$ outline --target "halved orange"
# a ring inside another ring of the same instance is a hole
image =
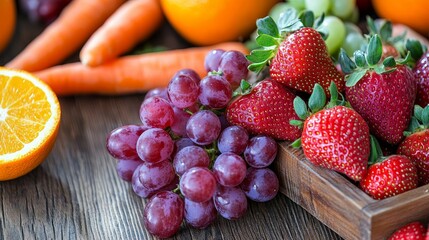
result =
[[[0,181],[8,180],[20,177],[26,174],[41,164],[50,152],[54,144],[59,128],[61,111],[59,102],[54,92],[46,84],[29,73],[0,67]]]

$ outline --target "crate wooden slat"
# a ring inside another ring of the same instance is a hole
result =
[[[279,151],[278,158],[275,162],[275,168],[280,179],[280,191],[336,232],[346,239],[385,239],[397,228],[411,221],[420,220],[425,222],[429,221],[429,184],[405,193],[382,200],[374,200],[363,192],[353,183],[339,173],[315,166],[305,158],[302,150],[289,147],[287,142],[279,143]]]

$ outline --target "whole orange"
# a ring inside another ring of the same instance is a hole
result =
[[[12,35],[13,35],[16,23],[16,11],[15,0],[0,0],[0,14],[1,18],[0,23],[0,52],[6,47],[11,39]]]
[[[256,29],[256,20],[267,15],[272,6],[279,0],[161,0],[161,4],[165,15],[170,23],[180,35],[190,42],[197,45],[209,45],[227,41],[241,40],[249,36],[251,32]]]
[[[429,36],[429,0],[407,0],[409,1],[401,0],[372,0],[372,3],[375,10],[379,17],[387,19],[395,23],[401,23],[406,25],[410,27],[419,32],[427,37]]]

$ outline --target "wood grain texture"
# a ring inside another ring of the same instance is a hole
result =
[[[419,220],[427,223],[429,219],[429,184],[383,200],[375,200],[368,196],[350,181],[339,173],[315,166],[305,158],[302,150],[292,148],[285,142],[280,145],[280,153],[275,165],[282,182],[280,191],[290,198],[345,239],[385,239],[397,229],[410,222]]]
[[[115,160],[109,156],[105,148],[105,141],[108,133],[115,128],[127,124],[139,122],[138,110],[144,95],[130,95],[113,97],[93,96],[65,97],[60,99],[62,116],[59,135],[52,151],[43,164],[27,175],[17,179],[0,183],[0,240],[63,239],[107,239],[155,239],[142,227],[141,218],[145,202],[132,192],[130,185],[116,177]],[[317,240],[322,239],[335,240],[341,238],[301,207],[280,193],[275,199],[266,203],[250,203],[247,214],[241,219],[236,221],[229,221],[219,217],[214,224],[204,230],[191,229],[184,224],[174,239],[222,239],[231,240],[270,239]],[[14,40],[7,50],[0,54],[0,65],[4,64],[14,56],[33,38],[44,28],[39,25],[29,23],[24,17],[20,16]],[[164,25],[152,40],[154,44],[163,44],[175,48],[183,46],[187,44],[175,34],[168,25]],[[76,61],[77,54],[66,61]]]

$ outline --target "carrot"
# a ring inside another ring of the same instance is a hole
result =
[[[229,42],[207,47],[198,47],[135,55],[121,57],[96,67],[87,67],[79,62],[60,65],[34,73],[38,77],[44,81],[59,95],[94,94],[116,95],[121,94],[144,92],[157,87],[166,87],[172,76],[179,70],[186,68],[194,69],[201,76],[205,76],[204,60],[207,53],[213,49],[237,50],[247,54],[249,50],[241,43]]]
[[[130,0],[125,3],[93,34],[84,46],[80,53],[80,60],[85,65],[94,67],[115,58],[129,50],[139,42],[153,33],[158,27],[163,19],[163,15],[160,4],[158,0]]]
[[[85,42],[97,28],[101,26],[104,22],[125,0],[73,0],[63,11],[59,17],[52,23],[37,37],[20,53],[10,62],[6,66],[12,68],[20,69],[28,71],[37,71],[58,64],[82,46]]]

